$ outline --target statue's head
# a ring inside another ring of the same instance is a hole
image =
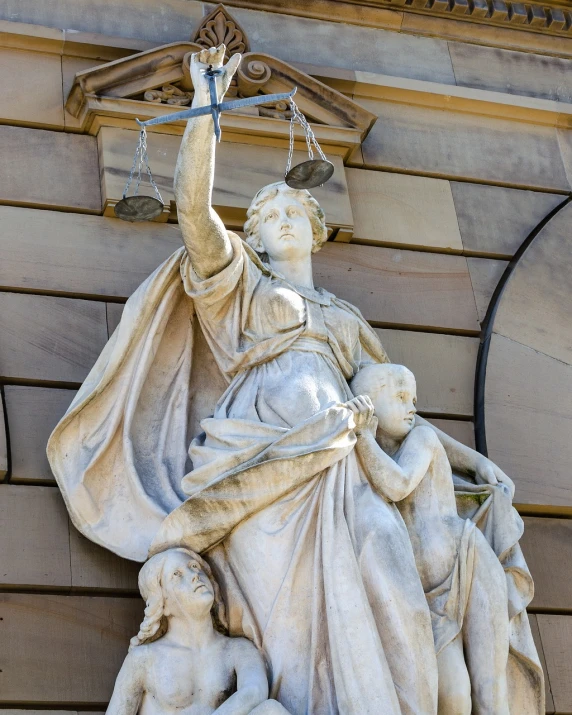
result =
[[[131,639],[131,647],[154,641],[161,637],[168,630],[168,620],[170,616],[190,617],[194,620],[211,618],[214,626],[222,632],[226,631],[226,620],[224,607],[217,584],[213,577],[210,567],[200,556],[189,549],[180,547],[170,549],[152,556],[143,566],[139,574],[139,587],[142,597],[146,601],[145,616],[137,636]]]
[[[404,439],[414,426],[414,420],[416,412],[416,382],[413,373],[405,366],[389,363],[367,365],[360,370],[349,384],[354,395],[365,395],[369,396],[373,404],[380,431],[394,439],[399,440]]]
[[[288,187],[283,181],[264,186],[255,196],[247,212],[247,220],[244,226],[247,243],[260,254],[267,254],[270,259],[279,260],[293,260],[306,257],[320,249],[327,237],[324,213],[317,202],[307,190]]]

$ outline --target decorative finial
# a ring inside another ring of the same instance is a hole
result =
[[[237,53],[245,53],[250,51],[248,39],[245,32],[233,18],[223,5],[219,4],[211,13],[204,18],[191,40],[196,43],[207,49],[225,44],[226,48],[225,60]]]

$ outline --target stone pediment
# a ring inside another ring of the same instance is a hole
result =
[[[311,124],[316,137],[335,168],[334,177],[323,187],[316,189],[316,195],[327,212],[329,227],[340,241],[351,237],[353,222],[344,163],[354,150],[360,146],[377,117],[344,95],[297,68],[273,56],[251,51],[245,33],[224,7],[219,6],[201,22],[190,42],[177,42],[132,55],[76,74],[66,105],[67,111],[78,120],[78,131],[97,136],[98,142],[104,215],[113,216],[114,207],[121,198],[131,169],[139,128],[135,119],[144,120],[176,112],[191,104],[194,90],[190,74],[190,56],[201,49],[225,44],[229,56],[240,51],[243,60],[225,97],[231,99],[289,92],[297,86],[295,102]],[[217,150],[217,170],[212,201],[227,226],[237,228],[242,225],[251,198],[261,186],[282,177],[287,159],[290,134],[290,108],[287,102],[269,103],[227,112],[221,114],[222,143]],[[164,211],[157,221],[177,221],[172,185],[177,155],[187,120],[182,120],[149,127],[149,160],[164,201]],[[306,141],[301,128],[296,124],[293,161],[297,163],[307,158]],[[152,192],[151,186],[144,182],[140,194]]]
[[[143,120],[170,113],[191,104],[193,91],[189,68],[191,54],[221,39],[226,40],[231,50],[248,49],[248,43],[242,32],[229,32],[229,15],[224,11],[225,25],[209,32],[205,25],[207,17],[197,32],[197,41],[172,43],[95,67],[77,74],[67,99],[66,108],[79,122],[79,132],[97,135],[102,125],[136,129],[135,117]],[[377,117],[347,97],[286,62],[267,54],[245,51],[240,67],[227,95],[227,99],[285,92],[297,87],[295,100],[299,108],[313,125],[317,138],[337,154],[345,157],[362,141]],[[290,111],[288,105],[282,102],[226,112],[222,116],[223,140],[247,143],[259,143],[265,136],[271,144],[279,145],[288,140]],[[151,128],[156,132],[170,134],[183,134],[185,121],[181,121]],[[297,126],[297,135],[301,140],[302,136]]]

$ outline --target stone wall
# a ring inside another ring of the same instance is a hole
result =
[[[453,19],[429,27],[429,16],[341,3],[344,23],[324,20],[325,11],[336,13],[336,1],[313,2],[282,2],[284,13],[255,11],[246,1],[229,8],[248,35],[253,50],[274,54],[347,95],[379,117],[362,145],[344,160],[336,158],[343,198],[321,198],[336,232],[315,259],[315,282],[357,305],[376,330],[393,361],[406,363],[418,377],[420,412],[461,441],[474,445],[475,413],[493,459],[516,480],[518,505],[525,518],[524,551],[536,582],[531,620],[547,672],[547,713],[572,713],[572,577],[572,480],[569,475],[572,417],[567,386],[572,386],[569,309],[572,292],[567,214],[557,214],[534,239],[533,231],[572,191],[572,38],[469,25]],[[45,442],[119,320],[123,304],[137,285],[182,243],[173,213],[167,222],[130,225],[104,215],[105,192],[124,168],[110,142],[118,128],[85,134],[64,106],[75,73],[158,45],[188,39],[209,6],[193,0],[96,2],[61,0],[49,5],[21,0],[0,8],[0,394],[0,474],[6,474],[0,492],[0,709],[104,710],[118,669],[143,611],[136,589],[137,568],[87,541],[72,527],[45,457]],[[270,181],[284,169],[285,146],[262,139],[260,154],[251,146],[240,153],[241,197],[224,192],[224,171],[236,170],[236,143],[220,147],[230,158],[219,170],[218,207],[234,229],[239,224],[250,197],[264,180],[259,169],[262,153]],[[477,393],[484,402],[475,412],[475,375],[483,322],[491,335],[486,374]],[[171,179],[168,156],[176,154],[178,137],[157,134],[150,160],[165,161],[165,183]],[[508,265],[514,268],[492,322],[491,299]],[[525,240],[530,249],[515,263]]]

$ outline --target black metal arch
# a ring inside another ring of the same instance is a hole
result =
[[[543,228],[567,205],[572,201],[572,194],[569,194],[562,202],[548,213],[534,228],[529,234],[516,252],[503,273],[492,295],[481,329],[475,375],[474,398],[474,426],[476,450],[488,457],[485,420],[485,388],[487,365],[491,339],[497,310],[504,291],[509,279],[523,255]]]

